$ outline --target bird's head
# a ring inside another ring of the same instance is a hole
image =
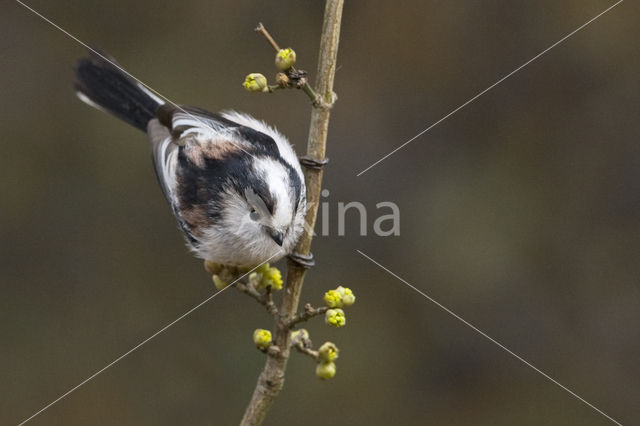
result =
[[[306,209],[304,184],[299,173],[286,163],[270,158],[254,158],[249,162],[250,170],[234,183],[220,203],[223,222],[218,229],[221,235],[225,235],[225,243],[234,245],[233,249],[238,254],[242,252],[259,263],[270,258],[274,261],[291,252],[303,229],[305,208]]]

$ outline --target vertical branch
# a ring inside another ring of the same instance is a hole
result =
[[[262,423],[271,405],[283,387],[286,367],[290,352],[290,321],[297,312],[302,287],[306,271],[305,267],[296,262],[289,260],[288,265],[285,289],[279,311],[281,316],[276,321],[273,343],[279,350],[269,350],[265,367],[259,377],[252,398],[241,422],[241,426],[256,426]],[[343,4],[344,0],[327,0],[325,8],[321,37],[315,90],[319,98],[319,102],[314,102],[311,117],[307,148],[307,158],[321,164],[325,158],[327,137],[331,106],[334,100],[333,86],[335,73]],[[305,219],[307,225],[296,247],[296,254],[309,257],[319,202],[323,174],[321,168],[306,168],[305,175],[308,208]]]
[[[307,147],[307,158],[321,164],[325,159],[330,110],[334,97],[333,87],[336,65],[343,0],[327,0],[325,10],[319,54],[315,91],[320,98],[320,102],[316,102],[312,110]],[[307,208],[305,229],[295,249],[299,255],[309,256],[311,252],[311,246],[320,198],[323,172],[322,168],[306,168],[305,173],[305,181],[307,192]],[[287,271],[287,282],[285,295],[282,305],[283,312],[291,316],[297,312],[300,292],[306,271],[306,268],[295,262],[289,261]]]

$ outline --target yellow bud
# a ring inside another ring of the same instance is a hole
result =
[[[290,48],[281,49],[276,53],[275,63],[278,69],[285,71],[291,68],[295,64],[296,60],[296,54],[294,50]]]
[[[354,294],[350,288],[346,288],[341,286],[339,286],[336,290],[340,292],[342,295],[342,302],[344,307],[348,307],[354,304],[356,299],[355,295]]]
[[[259,73],[252,73],[247,75],[243,84],[243,86],[247,91],[254,92],[259,92],[268,91],[268,87],[267,80],[265,76]]]
[[[281,290],[283,285],[282,275],[279,269],[272,267],[263,279],[265,281],[265,287],[270,285],[274,290]]]
[[[339,328],[346,324],[346,318],[343,309],[328,309],[325,315],[325,323],[328,325]]]
[[[220,278],[218,275],[213,275],[213,277],[212,277],[215,287],[219,290],[221,290],[228,286],[228,283]]]
[[[325,303],[327,307],[332,308],[338,308],[343,306],[342,297],[342,296],[338,291],[334,290],[330,290],[325,293],[324,298]]]
[[[321,363],[317,365],[316,370],[316,376],[323,380],[330,379],[334,377],[336,373],[336,366],[334,362],[329,362],[327,363]]]
[[[283,283],[281,272],[275,267],[270,267],[268,263],[255,270],[261,277],[260,282],[256,286],[257,289],[267,288],[265,287],[271,286],[272,290],[281,290]]]
[[[258,349],[265,349],[271,345],[272,340],[272,336],[270,330],[260,329],[256,329],[253,334],[253,340],[256,345]]]
[[[338,353],[339,351],[336,345],[331,342],[325,342],[318,350],[318,357],[320,361],[326,363],[335,361],[338,357]]]

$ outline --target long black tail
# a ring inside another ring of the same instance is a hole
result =
[[[74,86],[80,99],[91,106],[111,114],[139,129],[146,132],[148,122],[155,116],[156,109],[164,102],[159,98],[112,63],[100,56],[92,53],[88,58],[84,58],[79,60],[75,69],[77,80]]]

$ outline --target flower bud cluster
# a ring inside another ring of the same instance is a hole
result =
[[[327,291],[324,296],[325,305],[329,308],[326,312],[325,317],[325,323],[328,325],[339,328],[346,324],[346,317],[344,311],[340,308],[352,306],[355,302],[355,295],[351,289],[340,286],[335,289]]]
[[[336,345],[331,342],[325,342],[319,349],[317,358],[318,364],[316,367],[316,376],[324,380],[329,379],[334,377],[336,373],[336,365],[334,361],[338,358],[338,353],[339,351]]]
[[[296,61],[296,54],[292,47],[278,50],[275,57],[275,65],[280,71],[276,76],[276,86],[269,86],[267,79],[262,73],[252,73],[247,75],[242,85],[248,92],[272,92],[274,89],[292,87],[290,75],[292,77],[295,73],[295,69],[293,67]]]
[[[270,286],[272,290],[281,290],[283,285],[282,275],[279,269],[270,266],[269,263],[264,263],[249,275],[249,284],[257,290],[263,290]]]
[[[271,267],[269,263],[264,263],[255,269],[248,277],[248,284],[256,290],[263,290],[269,287],[273,290],[281,290],[283,285],[282,275],[279,269],[275,267]],[[241,267],[237,267],[219,264],[211,261],[205,261],[204,264],[205,269],[212,277],[214,284],[218,290],[222,290],[237,279],[251,270],[253,268]]]
[[[337,308],[348,307],[354,304],[356,299],[354,293],[350,288],[346,288],[342,286],[338,286],[336,289],[327,291],[324,296],[324,300],[327,307],[332,308]]]

